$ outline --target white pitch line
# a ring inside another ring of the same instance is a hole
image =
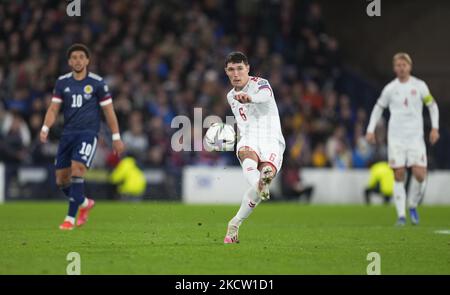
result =
[[[450,235],[450,230],[437,230],[435,231],[434,232],[434,233],[439,234],[445,234]]]

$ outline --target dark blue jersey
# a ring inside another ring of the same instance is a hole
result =
[[[64,127],[63,134],[68,134],[76,132],[91,132],[98,133],[101,119],[100,108],[112,102],[112,98],[110,93],[108,87],[100,76],[89,72],[83,80],[74,80],[72,72],[59,77],[56,83],[52,99],[52,102],[63,103],[62,107],[64,116]]]

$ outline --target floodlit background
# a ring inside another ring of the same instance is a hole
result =
[[[450,137],[449,132],[450,76],[450,40],[448,36],[450,5],[448,1],[381,1],[381,16],[369,17],[366,12],[367,1],[306,1],[257,0],[241,1],[210,0],[198,1],[116,1],[81,1],[81,16],[69,17],[66,13],[67,1],[1,1],[0,10],[0,200],[44,199],[65,200],[54,184],[53,164],[63,119],[51,130],[50,142],[44,145],[38,144],[38,136],[57,76],[68,72],[65,51],[73,42],[82,42],[92,50],[90,70],[104,77],[112,92],[124,142],[147,181],[145,192],[119,192],[109,179],[119,160],[112,155],[109,130],[103,126],[92,169],[86,178],[88,194],[97,199],[184,200],[188,202],[239,203],[245,187],[234,153],[176,152],[171,149],[171,135],[179,129],[171,128],[173,117],[184,114],[193,120],[194,108],[201,108],[203,117],[217,115],[223,118],[232,114],[224,96],[230,87],[222,69],[225,55],[234,50],[244,51],[250,59],[251,74],[267,78],[274,89],[287,145],[282,170],[273,189],[274,200],[297,199],[297,185],[314,187],[312,203],[362,203],[369,164],[386,159],[386,124],[381,123],[377,131],[378,145],[369,146],[363,137],[370,112],[383,86],[394,78],[391,68],[391,56],[400,50],[410,53],[414,62],[414,74],[427,82],[440,107],[441,139],[437,145],[428,149],[430,176],[425,203],[449,203],[447,182],[450,168]],[[430,126],[428,111],[424,108],[426,136]]]

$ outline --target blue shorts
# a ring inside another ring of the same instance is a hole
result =
[[[83,163],[88,169],[91,164],[96,150],[97,144],[97,134],[93,132],[75,132],[77,133],[64,134],[61,136],[58,148],[55,164],[56,169],[61,169],[71,167],[71,161],[75,161]]]

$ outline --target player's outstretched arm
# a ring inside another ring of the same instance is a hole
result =
[[[377,103],[374,107],[371,114],[369,123],[367,129],[366,135],[366,139],[369,143],[374,144],[375,142],[375,134],[374,134],[377,122],[378,122],[382,115],[384,108],[380,105]]]
[[[251,96],[246,93],[242,92],[236,94],[234,98],[236,100],[240,102],[241,103],[263,103],[269,101],[272,95],[272,93],[270,89],[262,89],[251,95]]]
[[[106,119],[106,121],[112,133],[112,142],[114,151],[119,155],[120,155],[124,152],[125,148],[125,147],[121,139],[120,134],[118,121],[116,115],[114,111],[113,105],[114,104],[110,103],[109,104],[102,106],[103,111]]]
[[[252,95],[252,102],[255,103],[264,103],[268,101],[272,98],[272,92],[271,88],[267,85],[265,86],[263,86],[263,88],[258,89],[257,92]]]
[[[61,107],[61,103],[53,101],[52,101],[47,111],[45,116],[43,125],[41,129],[40,136],[40,141],[43,143],[47,142],[49,130],[54,124],[59,113],[60,107]]]
[[[235,94],[234,99],[238,101],[243,104],[248,103],[252,102],[251,101],[251,97],[247,94],[242,92]]]

